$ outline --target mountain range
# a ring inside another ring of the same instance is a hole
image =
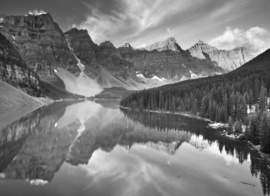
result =
[[[16,16],[0,15],[0,68],[1,80],[8,83],[30,95],[40,97],[40,96],[58,99],[80,97],[89,97],[97,95],[106,88],[119,87],[129,90],[141,90],[195,78],[224,74],[237,68],[254,58],[245,47],[241,47],[230,50],[220,50],[205,43],[200,41],[187,50],[183,50],[178,43],[175,38],[171,37],[164,41],[158,42],[144,48],[133,48],[129,43],[125,43],[122,47],[116,48],[110,41],[106,41],[98,45],[93,42],[87,30],[79,30],[74,28],[64,33],[49,13],[44,12],[40,13],[34,13],[30,12],[22,16]]]

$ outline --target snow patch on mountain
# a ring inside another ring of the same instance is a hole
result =
[[[159,82],[163,82],[167,80],[164,78],[159,78],[159,77],[155,75],[150,79],[161,81]]]
[[[35,10],[31,11],[31,9],[28,13],[28,15],[32,15],[36,16],[40,15],[47,14],[47,12],[45,12],[42,10]]]
[[[172,83],[172,81],[167,80],[164,78],[159,78],[159,77],[155,75],[151,78],[147,78],[142,74],[138,72],[136,72],[136,75],[140,82],[140,89],[144,89],[153,88],[159,86],[161,86],[167,84]]]
[[[72,52],[77,61],[77,66],[80,68],[81,72],[79,76],[77,77],[73,75],[69,72],[64,69],[60,68],[54,69],[55,74],[58,76],[63,80],[67,91],[71,92],[72,93],[88,97],[94,96],[102,92],[103,88],[94,80],[90,78],[86,75],[84,73],[85,66],[81,63],[81,61],[74,53],[68,42],[68,46]]]
[[[129,83],[127,78],[126,80],[125,80],[119,77],[113,75],[108,71],[105,68],[101,67],[100,69],[100,73],[97,79],[97,81],[101,86],[105,88],[118,87],[122,87],[128,90],[138,90],[138,87],[137,89],[136,84],[134,85]]]
[[[82,72],[81,73],[78,77],[75,76],[69,72],[62,68],[54,69],[57,76],[61,78],[64,82],[67,91],[68,91],[72,93],[89,97],[93,96],[100,93],[103,89],[102,88],[96,81],[92,79],[87,76]]]
[[[189,71],[191,75],[191,79],[198,78],[198,75],[197,75],[191,71]]]
[[[143,74],[139,73],[141,74],[136,74],[137,77],[141,78],[145,78]]]

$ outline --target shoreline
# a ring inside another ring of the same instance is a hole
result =
[[[207,125],[213,129],[216,129],[227,128],[228,126],[228,124],[214,122],[209,119],[204,118],[187,113],[176,112],[162,111],[144,110],[140,110],[143,112],[157,113],[168,114],[172,114],[179,115],[191,118],[202,120],[203,120],[210,123]],[[249,141],[243,140],[240,138],[244,136],[244,133],[240,134],[236,133],[234,134],[228,135],[228,131],[227,131],[224,129],[222,133],[221,131],[221,135],[227,139],[237,142],[242,142],[246,144],[250,149],[251,150],[257,151],[263,158],[267,157],[269,160],[270,162],[270,154],[264,153],[260,150],[258,146],[256,146]],[[120,108],[128,110],[133,110],[133,109],[125,107],[119,105],[119,109]],[[212,127],[211,124],[220,124],[223,126],[217,127]],[[139,110],[134,110],[137,111],[141,111]]]
[[[49,106],[50,105],[54,103],[62,102],[67,101],[76,101],[74,100],[81,101],[85,99],[72,99],[54,100],[46,98],[41,97],[43,98],[34,97],[30,96],[30,98],[36,103],[32,104],[20,105],[16,105],[12,106],[12,105],[5,107],[0,107],[0,130],[5,127],[12,123],[29,114],[43,107]]]
[[[135,110],[136,111],[148,112],[153,113],[169,114],[173,114],[187,117],[192,118],[194,118],[199,120],[203,120],[209,122],[214,123],[216,122],[209,120],[211,119],[203,118],[195,115],[189,114],[191,113],[176,112],[162,111],[146,110]],[[133,110],[135,109],[133,109],[129,108],[125,107],[119,105],[119,109],[120,108],[128,110]]]

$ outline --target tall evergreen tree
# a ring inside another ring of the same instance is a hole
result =
[[[227,96],[225,93],[223,100],[224,112],[223,116],[224,114],[223,118],[223,122],[227,122],[228,120],[228,101]]]
[[[251,110],[252,104],[254,104],[254,97],[252,89],[250,89],[249,92],[249,100],[248,101],[249,107]]]
[[[250,126],[249,130],[250,128],[250,140],[253,144],[257,145],[260,144],[260,137],[259,122],[259,117],[257,113],[255,114],[253,114],[251,118]]]
[[[263,151],[267,151],[267,146],[268,148],[267,143],[267,118],[266,113],[263,113],[261,117],[260,124],[260,138],[261,150]]]
[[[228,122],[228,130],[229,134],[233,133],[233,129],[234,121],[232,117],[230,115]]]
[[[266,92],[267,92],[265,88],[262,86],[260,91],[259,104],[259,109],[261,112],[265,111],[266,105]]]

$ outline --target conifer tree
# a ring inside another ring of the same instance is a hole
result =
[[[228,122],[228,127],[229,125],[228,130],[229,135],[230,134],[233,133],[233,129],[234,121],[232,117],[230,115]]]
[[[240,121],[236,120],[235,125],[235,132],[240,133],[242,133],[242,122],[243,121],[239,120]]]
[[[260,91],[259,104],[259,109],[261,112],[265,111],[266,105],[265,106],[266,100],[266,89],[262,86]]]
[[[252,89],[250,89],[249,92],[249,100],[248,101],[249,107],[251,110],[252,105],[254,102],[254,97]]]
[[[207,104],[208,101],[206,96],[204,96],[202,101],[201,110],[201,114],[199,114],[203,117],[205,117],[206,116]]]
[[[227,96],[225,93],[223,100],[223,104],[224,108],[223,112],[224,110],[223,115],[224,115],[223,118],[223,122],[227,122],[228,120],[228,101]]]
[[[232,94],[230,96],[230,114],[233,119],[235,118],[235,95],[233,91]]]
[[[263,113],[261,117],[260,124],[260,138],[261,150],[263,151],[267,151],[267,146],[268,148],[267,143],[267,118],[266,113]]]
[[[250,125],[250,140],[253,144],[257,145],[260,144],[260,137],[259,122],[259,117],[257,113],[256,113],[252,115]]]

